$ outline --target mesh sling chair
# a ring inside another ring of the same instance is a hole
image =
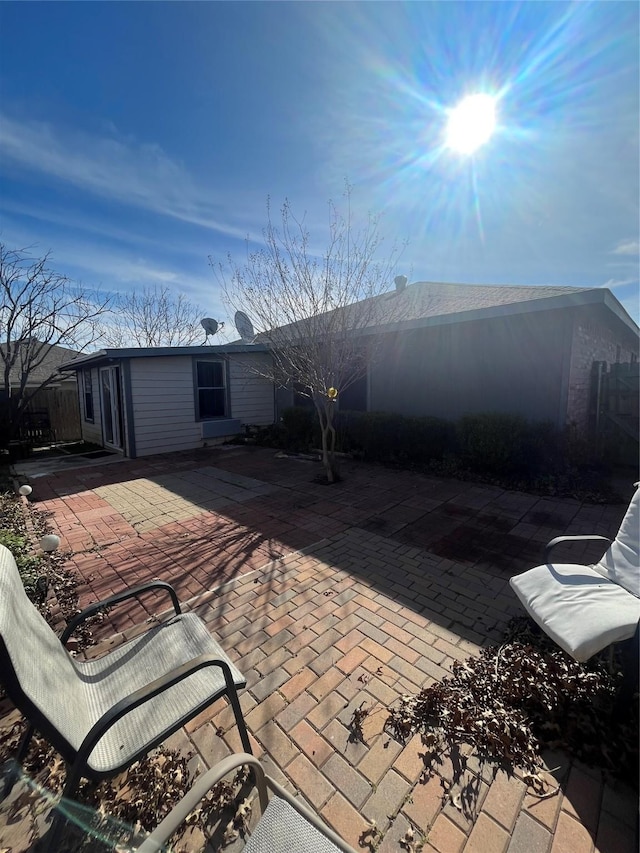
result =
[[[157,853],[171,850],[165,844],[170,837],[196,807],[214,785],[232,771],[243,765],[247,765],[253,770],[253,780],[258,791],[260,818],[243,848],[246,853],[288,853],[294,849],[297,853],[356,853],[353,849],[319,819],[317,815],[265,773],[260,763],[254,756],[247,754],[235,754],[226,758],[196,780],[192,788],[138,848],[136,853]]]
[[[560,647],[578,661],[583,662],[611,644],[626,641],[623,650],[624,680],[618,702],[618,709],[622,710],[637,680],[638,632],[640,620],[640,491],[636,483],[636,490],[614,541],[596,535],[556,537],[546,546],[544,556],[545,563],[511,579],[510,584],[527,613]],[[611,544],[599,562],[591,566],[551,562],[552,551],[561,543],[600,541]]]
[[[33,733],[38,730],[64,758],[67,768],[63,797],[72,797],[82,776],[95,779],[117,775],[224,694],[232,706],[244,750],[252,752],[236,689],[245,686],[245,680],[195,614],[183,614],[173,587],[158,580],[124,591],[85,609],[71,621],[59,639],[26,596],[12,553],[0,545],[0,661],[2,681],[8,695],[29,723],[16,757],[19,764],[24,758]],[[82,661],[70,656],[64,644],[82,621],[100,611],[153,589],[164,591],[171,597],[174,615],[97,659]],[[4,796],[11,790],[15,774],[7,775]]]

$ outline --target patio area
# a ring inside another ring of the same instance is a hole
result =
[[[414,693],[448,674],[452,662],[477,654],[480,646],[498,643],[510,616],[522,613],[507,580],[540,561],[542,546],[555,535],[587,532],[613,536],[627,506],[600,506],[505,491],[499,488],[344,462],[344,481],[330,488],[313,480],[320,471],[315,463],[256,448],[231,448],[173,454],[43,474],[27,463],[22,472],[31,479],[37,508],[46,511],[81,579],[80,606],[155,576],[174,584],[182,601],[201,616],[248,679],[240,697],[254,749],[277,779],[300,792],[323,818],[356,849],[373,819],[382,834],[376,850],[397,852],[410,826],[425,850],[446,853],[631,853],[637,849],[637,796],[630,788],[603,778],[601,773],[559,753],[547,755],[547,780],[559,793],[541,799],[517,775],[511,777],[470,757],[467,767],[476,792],[473,804],[462,808],[448,791],[456,770],[446,758],[425,783],[419,737],[402,746],[383,732],[387,708],[403,694]],[[220,701],[167,742],[194,755],[192,762],[206,767],[240,746],[230,710]],[[129,636],[142,617],[139,604],[115,609],[99,631],[104,643],[115,643],[114,632]],[[25,849],[23,827],[6,823],[6,811],[0,808],[0,841],[14,853]],[[362,742],[354,741],[349,725],[356,708],[367,708]],[[572,562],[588,562],[601,556],[597,546],[581,545],[570,552]],[[151,617],[154,601],[144,599]]]

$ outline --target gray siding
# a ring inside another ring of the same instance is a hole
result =
[[[130,359],[132,402],[135,430],[136,452],[138,456],[203,447],[201,424],[196,418],[194,394],[193,363],[191,356],[135,358]],[[228,357],[229,371],[228,375],[230,407],[229,418],[239,419],[242,423],[261,424],[272,423],[274,418],[274,399],[272,383],[249,370],[250,361],[264,356],[249,354],[239,354]]]
[[[455,420],[463,414],[486,411],[516,413],[537,421],[550,420],[559,425],[563,425],[566,407],[568,363],[571,335],[571,317],[568,312],[552,311],[532,314],[440,326],[385,336],[378,343],[370,377],[370,411],[393,411],[408,415],[431,415]]]
[[[231,416],[238,419],[247,424],[265,425],[273,423],[275,418],[274,403],[274,387],[271,381],[259,375],[254,371],[257,365],[267,370],[270,365],[270,356],[266,354],[247,354],[230,355],[229,361]]]
[[[135,429],[136,451],[138,456],[189,449],[202,446],[200,425],[195,419],[192,361],[190,357],[161,357],[157,358],[133,358],[130,363],[132,400]]]

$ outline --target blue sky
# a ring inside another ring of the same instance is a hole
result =
[[[269,195],[277,208],[285,196],[306,219],[319,249],[325,244],[328,199],[341,200],[345,178],[352,184],[355,216],[379,211],[386,242],[409,240],[400,265],[410,279],[475,283],[609,286],[634,318],[638,320],[639,156],[639,25],[637,3],[452,3],[59,3],[0,3],[0,234],[5,244],[53,251],[53,267],[86,284],[120,292],[164,282],[180,290],[214,317],[228,321],[207,258],[244,254],[244,237],[260,238]],[[442,146],[447,112],[463,95],[480,91],[497,95],[498,127],[492,139],[472,157],[463,157]]]

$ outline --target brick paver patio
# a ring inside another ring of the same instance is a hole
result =
[[[241,449],[175,454],[65,472],[33,480],[34,495],[73,554],[71,562],[82,578],[82,605],[127,585],[158,576],[175,584],[182,599],[203,618],[248,678],[241,700],[254,746],[277,778],[299,791],[356,850],[372,819],[382,834],[377,850],[396,851],[410,826],[427,851],[478,853],[630,853],[637,849],[637,801],[632,791],[562,754],[546,755],[549,786],[562,786],[553,796],[537,798],[517,774],[511,777],[470,757],[463,781],[472,798],[456,799],[453,762],[445,756],[425,783],[419,737],[402,746],[383,732],[386,710],[402,693],[413,693],[446,675],[453,660],[475,654],[481,645],[498,641],[509,616],[520,611],[507,583],[510,576],[538,562],[542,545],[555,534],[579,532],[614,534],[626,507],[588,505],[347,463],[344,482],[331,488],[312,482],[317,468],[305,461],[277,458],[273,451]],[[171,745],[195,753],[193,761],[208,766],[240,746],[229,709],[220,701],[171,739]],[[140,619],[139,605],[113,612],[102,633],[131,632]],[[355,708],[365,708],[364,743],[353,739],[349,726]],[[8,827],[0,810],[0,832],[20,851],[20,827]],[[599,555],[581,546],[571,559],[587,561]],[[158,605],[145,600],[149,613]]]

